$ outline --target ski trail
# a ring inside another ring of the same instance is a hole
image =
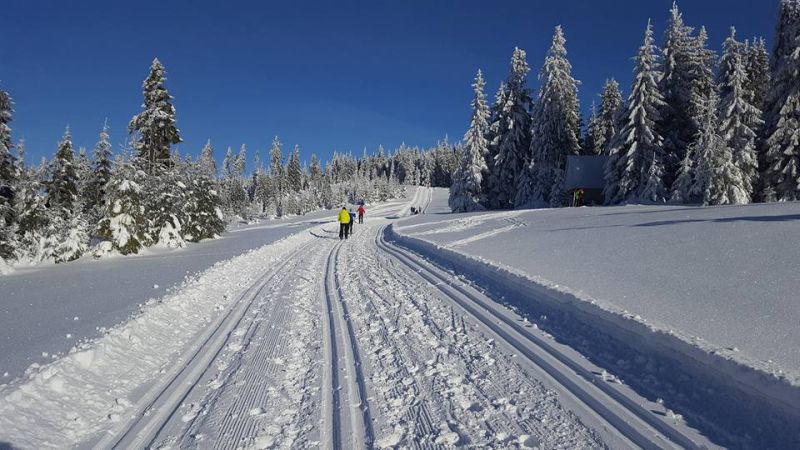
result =
[[[386,242],[381,238],[379,246],[440,291],[443,297],[449,301],[467,317],[476,321],[485,332],[504,344],[506,348],[521,355],[520,362],[526,365],[532,375],[547,382],[563,393],[563,403],[573,405],[574,410],[584,420],[600,430],[605,442],[613,447],[634,445],[643,448],[715,448],[714,444],[695,430],[686,427],[677,421],[670,421],[665,414],[656,414],[657,406],[636,395],[632,390],[605,377],[605,371],[593,365],[571,349],[553,342],[543,333],[525,327],[520,319],[484,294],[408,251]]]
[[[324,253],[311,246],[306,251],[287,259],[287,264],[247,315],[248,323],[240,325],[233,334],[238,337],[227,344],[227,353],[215,361],[217,372],[202,383],[206,394],[196,403],[184,402],[181,421],[189,423],[177,435],[165,437],[159,446],[165,446],[173,441],[181,447],[210,446],[214,449],[307,446],[315,442],[313,416],[318,406],[317,390],[318,376],[313,364],[320,350],[314,341],[319,328],[316,303],[318,285],[315,281],[315,274],[321,270]]]
[[[407,268],[379,249],[376,242],[383,221],[374,221],[356,228],[354,236],[341,247],[340,263],[342,299],[348,307],[361,354],[374,425],[375,447],[433,449],[461,446],[484,448],[536,447],[551,448],[599,447],[603,445],[595,434],[559,403],[559,396],[522,370],[511,355],[503,352],[494,341],[486,339],[483,332],[439,296],[436,287],[418,278]]]
[[[335,244],[328,258],[325,274],[325,310],[327,314],[325,337],[325,353],[323,392],[323,434],[326,442],[334,449],[366,448],[372,445],[372,427],[363,374],[360,367],[360,355],[353,327],[348,313],[347,306],[342,300],[337,270],[338,256],[344,243]]]
[[[245,319],[247,313],[264,289],[283,272],[290,263],[311,244],[307,243],[293,251],[284,262],[271,268],[255,283],[238,298],[218,320],[214,326],[209,327],[183,363],[174,366],[170,372],[141,398],[130,415],[131,419],[124,423],[122,427],[113,434],[108,434],[96,444],[96,448],[143,448],[151,445],[170,420],[177,414],[199,379],[211,369],[212,364],[223,351],[235,335],[234,331]]]

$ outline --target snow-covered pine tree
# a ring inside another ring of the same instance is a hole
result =
[[[297,193],[302,190],[302,170],[300,161],[299,146],[295,146],[294,150],[291,154],[286,169],[287,186],[292,192]]]
[[[113,169],[111,178],[107,187],[106,201],[104,215],[98,226],[98,236],[102,241],[97,245],[94,254],[99,257],[113,250],[125,255],[138,253],[141,248],[149,244],[151,240],[147,230],[148,226],[142,196],[142,185],[146,180],[146,173],[130,161],[118,160]]]
[[[109,140],[107,120],[104,124],[99,136],[99,140],[95,146],[93,153],[92,169],[85,190],[83,197],[84,206],[84,212],[89,223],[97,223],[102,215],[105,204],[106,186],[111,178],[112,166],[111,156],[112,154],[112,147]]]
[[[765,124],[764,128],[765,134],[763,157],[764,162],[762,198],[767,201],[789,201],[800,200],[800,146],[796,143],[800,142],[800,65],[800,2],[793,0],[782,0],[779,19],[771,63],[771,88],[767,97],[764,116]]]
[[[624,107],[621,93],[618,82],[614,78],[606,80],[601,96],[599,123],[599,127],[603,132],[601,145],[599,146],[602,150],[602,155],[608,155],[610,146],[613,138],[619,129],[620,114]]]
[[[484,195],[482,190],[482,182],[487,173],[487,169],[484,158],[488,152],[486,136],[488,131],[489,111],[484,91],[485,85],[482,73],[479,69],[473,84],[474,96],[471,104],[473,112],[469,128],[464,137],[464,152],[460,166],[453,177],[453,183],[450,190],[449,205],[453,212],[465,212],[483,210]]]
[[[60,142],[57,151],[49,166],[49,178],[45,185],[46,204],[50,213],[66,219],[70,217],[75,209],[75,205],[78,199],[78,184],[71,133],[68,126]]]
[[[482,191],[485,197],[485,201],[484,206],[488,208],[495,208],[497,204],[497,200],[491,184],[491,175],[494,171],[494,166],[499,150],[501,131],[507,129],[507,116],[502,113],[507,101],[508,95],[508,91],[505,82],[501,82],[500,86],[496,93],[494,103],[490,110],[491,114],[489,128],[487,134],[487,153],[485,157],[485,161],[487,168],[487,174],[482,181]],[[403,165],[401,163],[401,181],[406,177],[405,173],[402,169]]]
[[[690,112],[695,132],[692,141],[697,137],[696,131],[700,128],[702,113],[704,107],[712,93],[716,88],[714,73],[717,57],[714,51],[708,48],[707,44],[708,40],[706,28],[702,26],[697,36],[692,41],[692,49],[690,62],[692,78],[691,83]]]
[[[745,67],[745,47],[735,39],[735,30],[732,26],[729,37],[724,41],[718,83],[720,94],[719,116],[720,120],[720,132],[738,170],[735,174],[742,177],[729,180],[734,185],[727,189],[733,194],[741,192],[747,193],[745,197],[731,196],[728,202],[738,204],[749,203],[754,191],[758,168],[756,148],[756,130],[762,125],[761,111],[750,103],[754,97],[753,93],[747,91],[747,75]]]
[[[691,203],[694,199],[692,191],[694,185],[695,167],[695,149],[693,144],[687,150],[686,154],[681,162],[677,178],[673,184],[669,202],[680,204]]]
[[[204,239],[214,238],[221,234],[225,228],[224,217],[221,208],[221,200],[216,189],[216,184],[209,174],[207,165],[198,163],[199,164],[186,164],[183,168],[181,177],[186,186],[185,202],[181,208],[185,223],[182,230],[182,237],[186,240],[192,242],[198,242]]]
[[[604,141],[604,131],[602,128],[603,125],[600,119],[595,103],[593,101],[589,119],[586,130],[586,133],[583,145],[583,154],[588,155],[600,155],[603,153]]]
[[[557,26],[553,36],[552,43],[539,76],[542,86],[533,112],[530,153],[532,157],[527,168],[530,178],[531,196],[526,196],[524,182],[521,177],[517,184],[517,195],[514,201],[516,207],[539,205],[560,206],[564,199],[563,185],[567,155],[577,155],[580,151],[580,124],[577,91],[578,81],[571,76],[571,65],[568,60],[562,28]]]
[[[137,153],[141,162],[145,164],[146,173],[152,173],[156,165],[166,165],[170,163],[170,146],[182,142],[175,120],[175,109],[172,103],[172,98],[165,87],[166,80],[164,67],[156,57],[152,63],[149,74],[143,83],[144,93],[143,111],[134,117],[129,124],[129,132],[134,135],[133,146]]]
[[[656,124],[660,118],[659,114],[664,105],[657,83],[660,75],[656,69],[656,61],[652,25],[648,22],[643,43],[635,60],[635,78],[623,116],[626,120],[621,123],[621,128],[612,141],[610,155],[605,168],[606,185],[604,192],[606,203],[615,204],[623,201],[639,199],[648,183],[648,192],[659,192],[652,177],[661,172],[658,166],[662,164],[662,148],[663,140],[656,129]]]
[[[208,139],[201,152],[198,162],[199,169],[202,170],[205,177],[213,181],[217,179],[217,169],[216,162],[214,158],[214,149],[210,139]]]
[[[283,199],[286,188],[285,177],[283,162],[282,145],[276,135],[272,142],[270,152],[270,176],[272,188],[273,198],[276,214],[279,217],[283,216],[284,211],[283,206]]]
[[[763,112],[770,85],[769,56],[766,47],[765,39],[761,37],[754,39],[747,47],[745,58],[745,69],[747,76],[746,91],[752,93],[752,97],[750,103]]]
[[[531,100],[530,92],[526,85],[526,77],[530,69],[526,61],[526,52],[516,47],[511,58],[511,72],[506,82],[505,102],[497,112],[495,121],[503,127],[497,130],[496,144],[497,152],[494,162],[493,170],[490,174],[489,199],[490,207],[494,209],[503,209],[512,207],[516,193],[518,178],[526,169],[526,165],[530,159],[528,155],[530,147],[530,127],[531,119],[529,111]],[[422,173],[423,180],[426,173]]]
[[[749,198],[741,183],[742,175],[734,160],[733,154],[730,148],[726,145],[724,137],[719,134],[719,97],[715,92],[709,99],[704,109],[700,132],[697,144],[698,153],[697,158],[697,167],[694,192],[702,190],[703,204],[710,205],[735,204],[743,202]]]
[[[14,256],[14,249],[13,240],[15,231],[14,229],[16,220],[15,213],[15,189],[19,176],[14,157],[12,153],[13,147],[9,124],[12,120],[13,102],[6,91],[0,89],[0,266],[5,266]]]
[[[691,115],[691,98],[693,71],[693,47],[692,28],[685,25],[677,4],[673,3],[665,36],[665,42],[662,52],[662,76],[658,86],[665,103],[658,124],[658,132],[664,139],[663,148],[665,172],[664,180],[666,185],[670,186],[677,176],[678,167],[696,133],[696,127]]]

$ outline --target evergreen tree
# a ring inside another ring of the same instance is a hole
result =
[[[612,78],[605,83],[601,97],[599,124],[599,128],[602,132],[602,140],[597,147],[602,149],[602,154],[607,155],[609,154],[611,142],[618,130],[619,116],[624,106],[618,82]]]
[[[593,103],[591,108],[591,112],[587,128],[583,146],[583,154],[588,155],[600,155],[603,153],[604,141],[604,131],[602,128],[603,125],[598,114],[596,105]]]
[[[274,201],[276,209],[276,215],[279,217],[283,215],[283,198],[285,190],[285,186],[283,162],[282,145],[276,136],[272,142],[270,153],[270,177],[272,184],[272,192],[274,196]]]
[[[74,162],[74,153],[71,134],[68,126],[58,146],[56,154],[49,167],[49,179],[45,185],[46,201],[47,206],[52,215],[58,216],[66,220],[70,217],[75,210],[76,203],[78,199],[78,183],[76,170]]]
[[[745,67],[744,46],[735,40],[735,29],[731,27],[731,33],[723,45],[724,51],[720,64],[719,87],[721,95],[719,116],[720,120],[720,132],[731,155],[741,177],[729,181],[736,184],[736,188],[730,187],[731,192],[744,192],[746,198],[732,197],[730,201],[738,204],[750,202],[756,181],[758,167],[756,149],[756,131],[762,123],[760,111],[750,103],[754,97],[753,93],[747,91],[747,83],[748,79]]]
[[[108,185],[104,215],[98,226],[98,236],[102,241],[94,252],[97,257],[114,250],[124,255],[138,253],[141,248],[149,244],[151,240],[147,230],[147,223],[142,196],[142,185],[146,180],[146,174],[129,162],[120,160],[115,167]]]
[[[750,102],[753,106],[762,111],[764,110],[766,100],[770,84],[769,57],[764,38],[756,38],[747,48],[745,59],[745,68],[747,75],[746,91],[752,94]]]
[[[453,212],[466,212],[484,209],[482,205],[483,200],[482,182],[487,173],[487,169],[484,158],[488,152],[486,136],[488,131],[489,111],[484,91],[485,83],[481,71],[478,70],[473,86],[474,90],[474,97],[471,105],[473,110],[470,126],[464,137],[464,152],[460,167],[454,176],[453,183],[450,190],[449,205]]]
[[[510,208],[514,201],[518,179],[525,169],[530,158],[527,156],[530,148],[530,124],[531,120],[529,112],[531,101],[530,93],[526,85],[526,76],[530,69],[526,61],[526,52],[516,47],[511,60],[511,72],[506,83],[507,95],[504,103],[497,113],[496,121],[503,127],[497,130],[496,145],[497,151],[490,179],[490,188],[489,201],[490,207],[495,209]],[[420,175],[424,181],[426,173],[423,171]]]
[[[136,135],[133,145],[140,159],[144,163],[147,173],[152,173],[156,165],[167,165],[170,161],[170,146],[182,142],[175,120],[175,109],[172,103],[172,99],[165,87],[165,69],[156,57],[151,66],[149,75],[143,84],[144,96],[143,111],[134,117],[129,124],[129,132]]]
[[[14,235],[14,228],[16,220],[15,213],[15,187],[17,183],[18,172],[14,157],[12,153],[13,147],[11,136],[11,130],[8,125],[12,119],[12,100],[6,91],[0,90],[0,266],[5,265],[5,262],[13,258],[14,248],[12,240]]]
[[[613,140],[609,158],[605,167],[606,186],[604,193],[607,203],[613,204],[628,200],[640,199],[647,187],[647,193],[661,192],[654,177],[661,173],[663,140],[654,126],[660,118],[659,113],[664,104],[658,88],[659,74],[655,68],[656,63],[652,27],[648,21],[643,45],[640,48],[635,64],[635,78],[624,114],[625,120],[620,130]]]
[[[214,158],[214,150],[210,139],[208,139],[202,150],[198,162],[199,170],[201,170],[204,176],[210,180],[216,180],[217,176],[217,171],[216,162]]]
[[[111,178],[112,166],[111,158],[112,152],[112,148],[109,141],[108,126],[106,121],[99,136],[100,138],[95,146],[93,154],[93,166],[86,187],[84,195],[84,211],[88,216],[88,220],[92,223],[97,223],[101,216],[105,204],[106,186]]]
[[[658,86],[664,101],[658,124],[659,134],[664,138],[663,149],[665,172],[664,183],[669,186],[676,179],[679,163],[684,157],[687,149],[696,134],[696,127],[691,115],[692,84],[693,74],[693,47],[692,28],[685,25],[677,4],[673,2],[663,50],[662,77]]]
[[[322,175],[322,170],[320,166],[319,161],[316,155],[312,153],[311,157],[310,170],[310,178],[313,183],[317,183],[321,179]]]
[[[508,91],[505,82],[501,82],[500,86],[495,96],[495,100],[490,111],[491,115],[489,128],[487,133],[488,151],[485,157],[485,161],[487,168],[487,175],[482,182],[482,191],[485,195],[485,201],[484,206],[494,208],[497,204],[497,200],[495,194],[492,190],[492,175],[494,172],[495,161],[499,152],[499,147],[502,131],[507,128],[507,116],[501,112],[505,107],[508,97]],[[402,176],[401,180],[405,179],[405,173],[401,172]]]
[[[518,207],[532,204],[558,206],[562,204],[564,195],[563,186],[565,175],[567,155],[577,155],[580,151],[580,123],[578,111],[577,87],[579,82],[571,76],[571,66],[566,55],[565,40],[562,29],[559,25],[555,30],[551,46],[539,76],[542,85],[533,115],[532,138],[530,152],[532,158],[528,167],[533,197],[525,195],[525,180],[521,177],[517,184],[518,189],[514,204]]]
[[[670,202],[675,203],[691,203],[694,199],[692,192],[695,181],[694,179],[695,171],[694,163],[695,157],[694,143],[688,150],[684,158],[681,162],[677,178],[672,186],[672,191],[670,197]]]
[[[299,193],[302,189],[302,170],[300,162],[299,147],[295,146],[294,150],[291,155],[287,164],[286,172],[287,186],[292,192]]]
[[[800,148],[797,144],[800,140],[800,83],[797,76],[800,71],[800,3],[795,0],[782,0],[771,64],[771,74],[772,82],[765,109],[765,137],[763,155],[764,166],[762,199],[768,200],[793,201],[800,199]]]
[[[695,135],[692,140],[692,143],[697,135],[697,131],[700,127],[700,123],[702,120],[702,111],[712,94],[717,88],[714,77],[714,69],[717,57],[715,52],[707,47],[708,36],[705,27],[701,27],[697,37],[692,40],[692,49],[690,62],[692,77],[691,83],[690,114],[694,128]]]

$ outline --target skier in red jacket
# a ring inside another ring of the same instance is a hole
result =
[[[357,211],[359,224],[363,224],[364,217],[365,213],[365,209],[364,209],[363,205],[360,205]]]

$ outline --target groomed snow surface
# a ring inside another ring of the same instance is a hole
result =
[[[174,287],[164,296],[153,295],[153,274],[139,272],[146,286],[122,289],[126,297],[98,319],[90,313],[101,299],[82,302],[78,288],[61,292],[59,302],[78,308],[79,320],[111,328],[96,337],[84,329],[84,341],[49,363],[32,365],[23,376],[8,376],[0,389],[0,448],[432,448],[586,448],[787,447],[797,445],[796,396],[798,334],[787,326],[799,316],[787,294],[796,291],[798,281],[788,278],[796,258],[797,205],[710,209],[637,207],[489,213],[454,216],[446,213],[447,191],[420,188],[410,200],[368,206],[367,219],[347,242],[339,240],[334,215],[274,225],[279,234],[260,235],[271,223],[228,235],[204,259],[199,246],[178,252],[197,252],[196,259],[173,252],[147,256],[156,267],[204,270],[196,276],[167,279],[162,286]],[[69,286],[72,276],[91,284],[91,262],[73,265],[84,270],[68,274],[49,268],[9,276],[17,299],[25,296],[25,277],[52,275]],[[138,258],[112,260],[120,268],[104,272],[106,282],[137,279],[130,271]],[[126,321],[111,327],[115,314],[135,311],[137,298],[144,305]],[[26,346],[4,364],[19,364],[36,347]],[[742,410],[723,410],[730,403],[707,400],[722,396],[736,398]],[[59,314],[43,315],[43,326],[62,321]],[[50,295],[55,291],[30,288],[31,296]],[[413,205],[427,213],[405,219]],[[783,332],[782,348],[769,343]],[[754,312],[782,315],[768,321]],[[47,304],[47,298],[30,298],[34,305]],[[745,254],[751,263],[732,261]],[[756,278],[762,289],[750,286]]]

